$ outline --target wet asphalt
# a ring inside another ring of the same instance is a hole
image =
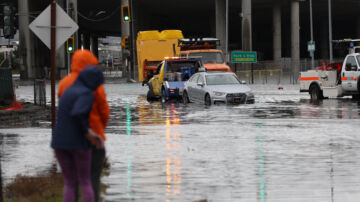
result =
[[[106,132],[108,139],[106,143],[107,155],[110,164],[109,175],[102,178],[102,182],[108,186],[103,196],[105,201],[164,201],[168,202],[183,201],[242,201],[246,202],[259,201],[332,202],[357,201],[360,195],[360,187],[359,134],[360,102],[348,98],[324,100],[320,102],[311,102],[308,94],[299,92],[298,85],[248,85],[255,93],[255,104],[243,105],[218,105],[206,106],[194,103],[187,105],[176,102],[162,104],[158,101],[150,102],[146,100],[147,88],[137,83],[131,84],[106,84],[105,86],[111,110],[110,122]],[[49,169],[56,161],[49,146],[51,130],[45,125],[38,128],[18,128],[0,129],[1,162],[4,184],[8,183],[18,174],[34,175]],[[19,100],[28,101],[32,100],[31,86],[20,86],[16,93]]]

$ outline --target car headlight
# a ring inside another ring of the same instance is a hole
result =
[[[217,92],[215,91],[213,92],[215,96],[224,96],[226,94],[222,92]]]
[[[254,96],[255,95],[251,92],[247,92],[246,94],[248,98],[253,98]]]

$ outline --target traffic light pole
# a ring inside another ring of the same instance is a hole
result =
[[[70,74],[71,70],[70,55],[72,53],[67,53],[67,68],[68,72],[66,73]],[[69,5],[69,1],[67,0],[66,3],[66,10],[68,15],[70,16]]]
[[[133,27],[133,8],[132,0],[129,0],[130,13],[129,32],[130,36],[129,37],[129,43],[130,61],[130,68],[128,72],[128,81],[130,81],[132,76],[132,73],[135,72],[134,67],[134,47],[133,43],[134,39],[133,32],[134,32]]]
[[[55,111],[55,90],[56,66],[56,3],[54,0],[51,4],[51,44],[51,54],[50,52],[51,58],[51,102],[52,126],[52,130],[54,130],[55,122],[55,116],[56,118]]]

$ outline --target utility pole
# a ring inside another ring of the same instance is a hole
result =
[[[313,28],[313,17],[312,4],[312,0],[309,1],[310,7],[310,23],[311,37],[311,41],[312,45],[314,43]],[[310,51],[311,59],[312,69],[315,66],[314,61],[314,53],[315,49],[314,51]]]
[[[52,129],[54,130],[56,113],[55,108],[55,89],[56,69],[56,3],[54,0],[51,4],[51,35],[50,33],[51,39],[51,54],[50,52],[51,58],[51,102],[52,120]]]
[[[70,63],[71,65],[70,58],[70,54],[72,53],[67,53],[67,68],[68,72],[66,73],[70,74],[71,70],[71,66]],[[72,15],[70,14],[69,5],[69,1],[67,0],[66,3],[66,10],[68,15],[72,18]]]
[[[331,0],[328,0],[328,7],[329,23],[329,55],[330,61],[332,64],[333,60],[333,53],[332,38],[332,17]]]
[[[134,27],[133,23],[134,19],[133,14],[134,16],[133,9],[133,0],[129,0],[130,14],[130,23],[129,21],[130,28],[129,32],[130,36],[129,42],[130,58],[130,69],[129,74],[131,75],[130,78],[133,77],[134,81],[135,79],[135,65],[134,58],[135,60],[134,53]]]
[[[229,35],[228,37],[229,30],[228,32],[229,26],[229,15],[228,17],[229,13],[228,15],[229,11],[229,5],[228,0],[226,0],[226,34],[225,39],[226,37],[225,46],[225,52],[226,62],[230,62],[228,60],[229,56],[228,51]]]

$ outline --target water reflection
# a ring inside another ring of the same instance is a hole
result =
[[[360,102],[350,99],[326,99],[324,100],[318,101],[304,100],[300,100],[300,118],[318,118],[341,119],[360,119]]]
[[[132,153],[132,149],[133,145],[132,142],[128,142],[126,151],[130,152],[127,155],[127,170],[126,174],[127,178],[126,193],[127,198],[131,198],[131,194],[132,170],[132,155],[129,155]],[[131,135],[131,112],[129,104],[126,104],[126,128],[126,133],[127,135]]]
[[[180,123],[179,113],[175,109],[175,104],[168,104],[171,106],[166,106],[165,110],[166,114],[165,116],[166,118],[165,124],[166,130],[165,136],[166,140],[166,182],[167,184],[165,192],[166,200],[168,202],[170,202],[172,198],[180,194],[181,192],[181,158],[179,157],[179,153],[181,149],[180,140],[180,135],[177,127]]]
[[[258,131],[257,146],[257,151],[259,162],[259,169],[258,173],[259,179],[259,193],[258,198],[260,202],[264,202],[265,201],[266,179],[264,170],[265,170],[264,150],[263,148],[264,136],[261,130],[263,126],[263,124],[261,123],[257,123],[256,126]]]

